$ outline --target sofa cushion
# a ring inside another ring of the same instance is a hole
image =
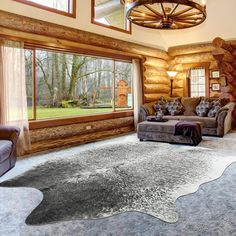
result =
[[[145,121],[141,123],[139,123],[138,128],[138,132],[154,132],[163,133],[174,134],[175,126],[176,122],[174,120],[170,122],[151,122]],[[155,116],[149,116],[148,118],[150,119],[154,117]]]
[[[211,103],[215,102],[216,103],[220,103],[221,108],[222,107],[226,105],[228,102],[229,104],[229,99],[225,98],[208,98],[208,99]]]
[[[184,113],[185,116],[189,116],[196,115],[195,110],[197,105],[200,103],[201,97],[192,97],[194,98],[186,97],[182,97],[181,100],[182,105],[183,105],[185,110]]]
[[[213,100],[211,103],[212,108],[214,106],[218,106],[222,107],[223,105],[221,104],[223,104],[221,100],[222,99],[216,99],[218,100]]]
[[[216,115],[221,108],[222,107],[221,102],[220,100],[216,100],[211,103],[212,104],[212,108],[210,109],[208,113],[208,117],[216,117]]]
[[[219,99],[221,98],[214,100],[211,102],[212,107],[209,111],[208,113],[208,117],[216,117],[217,114],[224,105],[225,103],[225,99]]]
[[[210,110],[212,105],[211,104],[207,99],[202,99],[200,103],[199,104],[198,106],[197,104],[196,111],[197,115],[201,117],[206,117],[208,114],[209,110]]]
[[[166,110],[167,102],[167,101],[162,95],[158,100],[153,106],[154,110],[159,114],[160,113],[165,115],[166,113],[167,115],[167,108]]]
[[[0,163],[7,159],[9,156],[11,152],[12,148],[12,142],[8,140],[0,140]]]
[[[179,115],[183,113],[184,111],[183,104],[182,106],[181,102],[178,99],[168,102],[166,106],[167,110],[171,116]]]
[[[204,128],[216,128],[217,126],[217,122],[215,118],[207,117],[199,117],[195,115],[196,116],[188,116],[180,115],[178,116],[166,116],[162,117],[165,119],[172,120],[191,121],[196,122],[200,122],[202,123]]]
[[[149,113],[149,115],[154,115],[155,113],[155,111],[153,107],[155,103],[156,102],[151,102],[149,103],[145,103],[145,105]]]
[[[217,112],[222,108],[219,106],[215,106],[211,108],[208,113],[208,117],[216,117]]]

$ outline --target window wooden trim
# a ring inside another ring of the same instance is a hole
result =
[[[55,51],[63,53],[69,53],[83,55],[94,57],[98,57],[106,59],[111,59],[117,61],[121,61],[128,62],[132,63],[132,59],[135,58],[128,55],[126,55],[122,53],[120,54],[107,52],[103,50],[102,52],[97,51],[92,49],[86,48],[88,49],[73,47],[67,47],[69,46],[64,47],[60,46],[62,47],[51,46],[50,44],[44,43],[46,44],[41,43],[25,42],[24,44],[26,49],[27,48],[32,49],[36,49],[52,51],[52,52]],[[0,35],[1,37],[1,33]]]
[[[124,29],[109,25],[106,25],[99,22],[95,21],[95,0],[91,0],[91,23],[96,25],[104,27],[110,29],[118,31],[129,34],[132,34],[132,26],[131,22],[126,19],[126,21],[128,21],[129,26],[129,30]]]
[[[25,0],[14,0],[14,1],[25,4],[31,6],[41,9],[52,12],[58,14],[74,18],[76,18],[76,0],[72,0],[72,11],[71,13],[49,7],[36,3]]]
[[[128,117],[132,117],[134,114],[135,113],[131,110],[127,111],[114,112],[105,114],[98,114],[86,116],[77,116],[68,118],[43,119],[45,120],[30,120],[29,123],[29,129],[31,130],[43,128],[47,128],[51,127],[69,125],[78,123],[82,123],[91,122],[105,120],[110,119],[114,119]]]

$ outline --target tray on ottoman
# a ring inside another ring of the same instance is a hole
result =
[[[169,120],[166,122],[153,122],[145,121],[138,124],[137,134],[140,141],[146,140],[155,141],[165,142],[172,143],[176,143],[192,145],[197,145],[202,139],[200,133],[199,137],[193,137],[182,135],[175,135],[175,125],[180,122],[177,120]],[[199,125],[199,122],[189,122],[189,124],[194,124],[198,123]],[[201,128],[200,131],[201,133]]]
[[[155,116],[151,117],[146,120],[149,122],[166,122],[169,120],[167,119],[161,119],[161,120],[156,118]]]

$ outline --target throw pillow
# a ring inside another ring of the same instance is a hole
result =
[[[194,98],[187,97],[183,97],[182,99],[181,97],[181,102],[185,110],[183,115],[190,116],[196,115],[195,110],[197,105],[200,103],[201,97],[192,97]]]
[[[209,98],[210,103],[211,102],[215,102],[220,103],[221,108],[222,107],[226,105],[229,101],[229,99],[225,98],[217,98],[219,99],[213,98]]]
[[[180,101],[176,99],[177,100],[174,100],[168,103],[167,106],[167,110],[170,114],[171,116],[178,115],[182,114],[184,112],[184,108]]]
[[[224,103],[222,100],[223,99],[216,99],[218,100],[213,100],[211,104],[212,106],[212,107],[208,113],[208,117],[215,117],[218,112],[221,108]]]
[[[208,117],[216,117],[217,112],[221,109],[221,106],[217,105],[213,107],[209,110],[208,115]]]
[[[156,104],[153,105],[153,107],[155,111],[160,113],[160,110],[164,115],[167,114],[167,112],[166,107],[167,103],[166,99],[162,96],[161,96],[156,103]]]
[[[211,103],[206,99],[202,99],[202,100],[198,106],[196,107],[196,111],[197,115],[201,117],[205,117],[207,116],[209,111],[211,108]]]
[[[154,115],[155,114],[155,110],[154,110],[153,106],[155,103],[156,102],[152,102],[148,103],[145,103],[146,108],[148,111],[149,115]]]

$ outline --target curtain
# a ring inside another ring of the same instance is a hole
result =
[[[13,41],[1,40],[0,43],[0,124],[11,125],[18,126],[21,130],[21,132],[19,140],[17,144],[17,154],[20,155],[22,154],[30,148],[29,131],[28,126],[27,103],[26,87],[25,78],[25,64],[23,43]]]
[[[134,117],[135,131],[137,128],[138,120],[140,107],[143,103],[143,93],[142,88],[141,71],[141,64],[140,60],[136,59],[133,59],[133,74],[134,80],[133,78],[134,88]]]

